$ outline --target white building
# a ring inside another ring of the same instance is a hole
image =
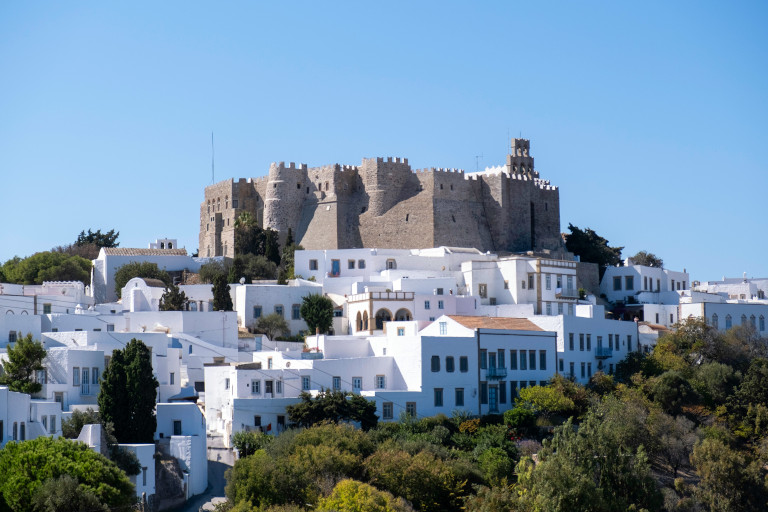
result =
[[[698,303],[684,303],[680,305],[680,312],[681,318],[701,318],[706,320],[708,324],[722,331],[738,326],[751,327],[761,336],[766,336],[766,320],[768,316],[768,304],[733,302],[700,302]]]
[[[383,336],[324,336],[308,338],[307,345],[318,349],[305,352],[296,350],[255,352],[253,363],[233,365],[218,364],[205,366],[206,395],[205,406],[208,430],[225,434],[225,441],[235,432],[254,428],[279,433],[287,425],[286,406],[297,402],[302,390],[314,394],[323,389],[352,391],[375,401],[382,421],[397,420],[403,411],[422,417],[462,409],[472,414],[502,412],[513,405],[513,398],[520,387],[545,383],[557,372],[556,361],[557,338],[555,332],[546,332],[525,319],[450,316],[440,316],[435,322],[419,330],[419,322],[388,322]]]
[[[240,285],[234,286],[234,307],[237,312],[237,320],[240,327],[254,327],[261,317],[276,313],[283,317],[287,322],[292,335],[307,329],[306,323],[301,316],[300,310],[304,297],[314,294],[323,294],[323,288],[321,284],[299,279],[289,281],[288,285],[266,284],[261,283]]]
[[[34,439],[41,436],[52,436],[57,437],[61,435],[61,411],[58,404],[39,400],[32,400],[28,394],[11,391],[5,386],[0,386],[0,449],[9,441],[21,441]]]
[[[666,269],[632,264],[631,260],[626,260],[625,266],[613,267],[608,267],[601,281],[600,290],[610,302],[623,302],[629,304],[660,304],[677,305],[679,301],[679,292],[689,290],[690,286],[689,276],[687,272],[672,271]]]
[[[0,313],[0,350],[5,349],[9,343],[13,343],[31,333],[34,340],[39,340],[41,335],[41,316],[28,314],[4,314]]]
[[[41,285],[24,285],[4,283],[0,283],[0,315],[37,315],[55,313],[73,313],[77,306],[88,307],[94,303],[93,298],[87,295],[86,288],[82,282],[76,281],[53,282],[45,282]]]
[[[722,296],[726,299],[734,300],[759,301],[766,300],[766,291],[768,291],[768,278],[747,278],[745,273],[742,278],[729,278],[723,277],[722,281],[708,281],[696,284],[695,290],[712,294],[717,294]]]
[[[196,404],[189,402],[157,403],[157,429],[155,439],[161,445],[161,449],[168,450],[169,454],[177,459],[184,474],[187,491],[187,498],[205,492],[208,482],[206,424],[204,415]]]

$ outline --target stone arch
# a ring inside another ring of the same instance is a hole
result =
[[[361,312],[358,311],[356,317],[356,324],[355,322],[356,327],[356,331],[362,331],[363,329],[363,322]]]
[[[388,322],[392,320],[392,312],[385,308],[381,308],[376,312],[375,319],[375,330],[382,330],[384,327],[384,323]]]
[[[412,316],[411,312],[407,309],[405,308],[400,308],[395,314],[395,321],[408,321],[412,320]]]
[[[364,311],[363,316],[363,326],[362,330],[369,330],[369,319],[368,312],[366,311]]]

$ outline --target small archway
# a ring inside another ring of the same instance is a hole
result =
[[[366,310],[363,314],[363,328],[360,330],[369,330],[369,318],[368,313]]]
[[[356,331],[363,331],[363,327],[362,316],[361,314],[358,310],[356,317]]]
[[[384,308],[378,310],[375,316],[375,326],[376,330],[382,330],[384,327],[384,323],[392,320],[392,315],[390,311]]]
[[[396,312],[395,316],[395,320],[398,321],[408,321],[412,320],[412,316],[410,311],[408,309],[402,308]]]

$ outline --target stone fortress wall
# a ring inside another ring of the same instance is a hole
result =
[[[561,249],[558,188],[540,178],[530,154],[530,142],[526,139],[513,139],[505,165],[467,174],[462,170],[437,168],[413,170],[405,158],[364,158],[359,166],[335,164],[309,168],[306,164],[272,163],[266,177],[221,181],[205,188],[205,198],[200,207],[199,256],[234,256],[234,223],[240,212],[251,212],[260,226],[277,229],[283,242],[291,228],[295,240],[307,249],[370,248],[424,248],[440,246],[473,247],[484,251],[517,252]]]

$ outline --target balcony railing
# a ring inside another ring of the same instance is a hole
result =
[[[595,357],[599,359],[604,359],[612,357],[612,355],[613,349],[609,347],[603,347],[599,346],[595,348]]]
[[[556,288],[556,296],[562,298],[575,298],[573,299],[579,298],[579,292],[577,288],[570,287],[572,288],[565,287],[567,288]]]
[[[498,380],[506,378],[507,374],[507,368],[489,367],[486,372],[487,379],[492,380]]]

